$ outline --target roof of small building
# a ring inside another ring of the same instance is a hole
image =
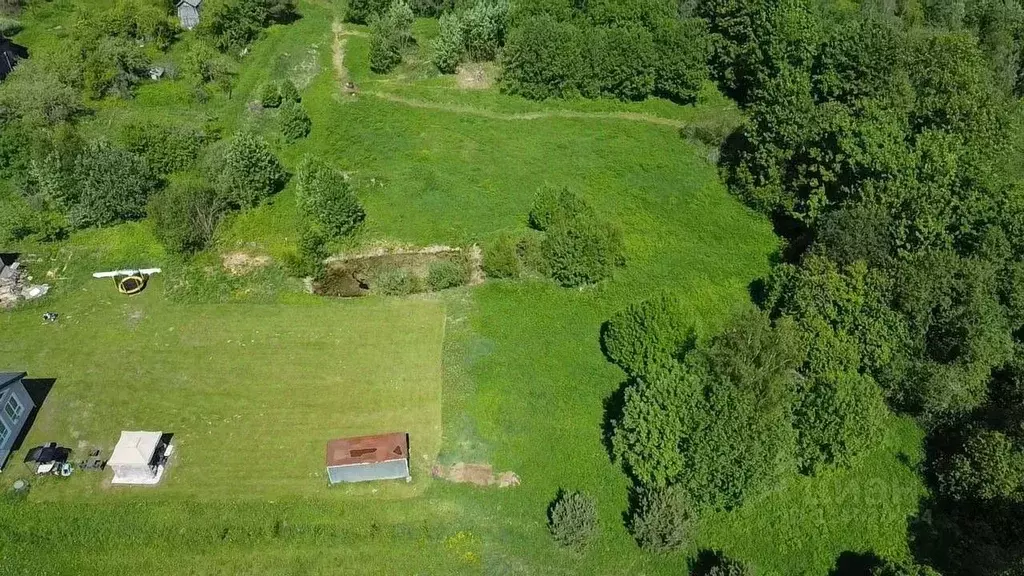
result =
[[[177,5],[179,7],[183,5],[187,5],[197,9],[201,4],[203,0],[180,0]]]
[[[25,372],[0,372],[0,390],[24,378],[28,374]]]
[[[160,443],[163,433],[159,432],[135,431],[122,431],[119,440],[107,462],[110,466],[123,465],[149,465]]]
[[[408,437],[406,433],[391,433],[385,434],[337,439],[327,442],[326,463],[327,467],[377,463],[408,458]]]

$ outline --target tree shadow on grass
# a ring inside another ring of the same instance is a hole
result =
[[[833,567],[829,572],[829,576],[871,576],[873,570],[874,570],[882,565],[882,559],[875,554],[870,552],[862,552],[844,551],[837,558]]]
[[[616,424],[621,420],[624,411],[626,391],[635,384],[633,380],[627,379],[622,382],[612,393],[603,400],[604,415],[602,423],[602,440],[608,455],[610,461],[614,463],[615,459],[614,453],[613,438]]]

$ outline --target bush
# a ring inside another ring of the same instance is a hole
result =
[[[1024,456],[1003,433],[995,431],[983,430],[971,435],[965,443],[961,451],[950,458],[941,468],[939,475],[939,490],[946,496],[956,500],[990,500],[998,498],[1012,498],[1020,495],[1024,481]]]
[[[281,109],[279,117],[280,129],[282,134],[289,143],[307,137],[311,129],[311,121],[301,104],[296,103],[287,99]]]
[[[870,376],[852,372],[835,372],[804,378],[794,409],[794,427],[797,432],[797,454],[799,466],[803,472],[813,474],[823,466],[832,465],[847,466],[859,456],[875,447],[881,439],[888,411],[880,387]]]
[[[281,189],[288,177],[279,161],[263,138],[248,132],[239,132],[230,142],[224,157],[224,168],[223,175],[225,179],[228,198],[239,207],[248,207],[255,206]]]
[[[30,236],[36,232],[35,222],[37,215],[23,198],[13,195],[0,196],[0,246],[8,247]]]
[[[691,511],[684,494],[677,488],[644,490],[630,522],[630,526],[632,534],[642,549],[649,552],[664,553],[677,551],[683,548],[692,540],[690,530]]]
[[[45,68],[41,61],[30,59],[19,63],[3,82],[3,90],[0,94],[0,103],[29,125],[57,125],[71,120],[85,111],[81,95],[77,87],[67,84],[56,74]],[[73,67],[80,72],[81,62],[74,62]]]
[[[415,15],[419,17],[425,17],[430,18],[442,16],[453,11],[455,3],[454,0],[411,0],[410,5]]]
[[[461,61],[464,50],[464,42],[461,22],[457,14],[447,13],[441,16],[439,20],[439,32],[437,37],[433,42],[433,62],[440,72],[446,74],[454,73]]]
[[[457,287],[466,284],[469,280],[469,271],[465,263],[461,263],[448,260],[442,260],[431,264],[429,268],[427,279],[427,283],[431,290],[436,291]]]
[[[602,335],[602,344],[610,360],[618,365],[632,377],[642,377],[650,375],[679,361],[690,338],[690,333],[683,324],[681,310],[676,299],[664,293],[654,298],[633,304],[613,316],[607,323]]]
[[[301,100],[301,96],[295,84],[289,79],[284,79],[279,85],[279,93],[283,101],[286,102],[299,103]]]
[[[480,0],[460,15],[463,45],[468,57],[475,61],[494,60],[504,43],[508,19],[509,4],[507,0]]]
[[[298,171],[297,194],[299,208],[304,218],[313,222],[330,238],[339,238],[352,232],[365,218],[365,212],[342,174],[319,159],[308,155],[303,160]]]
[[[488,244],[484,249],[482,266],[485,274],[490,277],[499,278],[518,278],[522,273],[522,265],[517,253],[517,244],[515,238],[505,233],[492,243]]]
[[[538,192],[535,198],[528,217],[530,226],[537,230],[546,231],[556,221],[570,219],[580,216],[592,216],[593,212],[583,199],[574,192],[567,188],[558,188],[550,186],[544,186]]]
[[[588,217],[576,217],[556,221],[548,230],[541,244],[541,248],[548,274],[561,285],[569,287],[595,283],[610,277],[615,267],[622,264],[624,260],[624,248],[619,230],[610,224]]]
[[[766,314],[752,310],[731,320],[723,331],[708,342],[700,343],[679,366],[633,382],[625,391],[622,413],[615,421],[612,442],[614,455],[637,483],[645,488],[676,486],[684,492],[695,509],[731,509],[772,486],[793,469],[795,441],[791,419],[795,368],[802,364],[804,341],[788,321],[772,327]]]
[[[206,0],[203,5],[202,17],[198,29],[199,34],[209,39],[217,49],[223,52],[237,52],[247,46],[261,34],[262,29],[275,22],[286,21],[294,15],[294,4],[289,0]]]
[[[595,97],[602,94],[623,100],[642,100],[650,94],[654,87],[654,43],[650,32],[640,26],[616,26],[604,28],[592,28],[589,33],[589,61],[592,69],[580,87],[584,96]]]
[[[299,229],[297,256],[297,261],[292,264],[292,273],[297,276],[312,277],[317,280],[322,279],[326,273],[326,266],[324,262],[329,255],[325,235],[316,227],[305,222]]]
[[[586,549],[597,536],[599,531],[599,526],[595,499],[588,494],[576,491],[568,492],[562,490],[558,495],[550,507],[549,512],[548,524],[549,530],[556,542],[564,547],[579,551]]]
[[[0,17],[0,36],[7,38],[13,37],[15,35],[23,29],[23,24],[18,20],[4,17]]]
[[[702,554],[702,558],[698,558],[698,565],[694,571],[694,576],[755,576],[755,570],[750,565],[730,557],[726,556],[721,552],[716,551]]]
[[[662,21],[653,31],[653,36],[655,55],[653,63],[654,75],[654,93],[679,103],[690,103],[695,101],[702,87],[709,77],[707,62],[710,56],[711,44],[706,21],[698,18],[679,19],[671,18]]]
[[[387,9],[389,5],[389,0],[350,0],[347,5],[346,16],[346,21],[361,24],[371,23],[373,19],[382,15]]]
[[[261,105],[265,108],[275,108],[281,105],[282,99],[278,84],[274,82],[267,82],[260,87],[259,98]]]
[[[180,254],[191,254],[205,249],[213,238],[217,226],[225,210],[224,203],[215,189],[198,178],[173,182],[168,188],[157,194],[150,201],[148,212],[155,226],[156,235],[170,251]]]
[[[188,168],[194,164],[205,141],[204,133],[184,126],[172,126],[153,123],[132,123],[123,127],[120,133],[120,141],[126,150],[145,159],[152,170],[158,174],[165,175]]]
[[[509,30],[501,59],[502,72],[501,79],[501,89],[505,92],[539,100],[556,97],[566,97],[579,93],[580,84],[589,71],[586,59],[586,35],[575,23],[558,21],[552,16],[540,15],[525,19]]]
[[[403,52],[412,40],[411,26],[413,19],[412,11],[403,0],[395,0],[384,14],[373,19],[371,23],[370,48],[370,66],[372,71],[383,74],[392,71],[401,61]]]
[[[417,278],[411,274],[409,270],[402,268],[388,268],[379,273],[375,278],[371,287],[377,292],[383,295],[396,296],[407,295],[415,292],[419,289]]]
[[[98,99],[108,96],[116,96],[122,98],[129,98],[133,96],[135,88],[148,74],[151,62],[143,50],[134,41],[122,38],[107,37],[100,40],[95,46],[88,49],[83,68],[84,87],[88,97]]]
[[[67,150],[55,149],[45,157],[31,162],[25,187],[26,196],[35,198],[45,206],[54,208],[66,216],[68,225],[76,229],[94,226],[105,226],[144,217],[149,197],[159,183],[144,160],[126,151],[114,147],[103,140],[82,146],[69,142]]]

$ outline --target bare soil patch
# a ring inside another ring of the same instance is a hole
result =
[[[430,470],[433,477],[456,483],[467,483],[479,486],[496,486],[500,488],[512,487],[520,485],[520,479],[514,472],[508,471],[495,474],[490,464],[472,464],[459,462],[447,468],[439,464],[434,465]]]
[[[494,80],[494,70],[493,66],[486,63],[466,63],[458,66],[456,73],[456,78],[457,86],[462,89],[474,90],[481,89],[487,89],[493,86]]]
[[[231,274],[237,276],[244,275],[256,269],[263,267],[270,263],[271,257],[264,255],[254,255],[243,252],[234,252],[222,254],[222,266]]]

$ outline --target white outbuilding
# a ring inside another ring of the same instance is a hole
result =
[[[165,454],[170,452],[162,442],[163,432],[133,431],[122,431],[120,438],[107,462],[114,474],[112,484],[134,484],[151,485],[160,482],[164,469]]]

